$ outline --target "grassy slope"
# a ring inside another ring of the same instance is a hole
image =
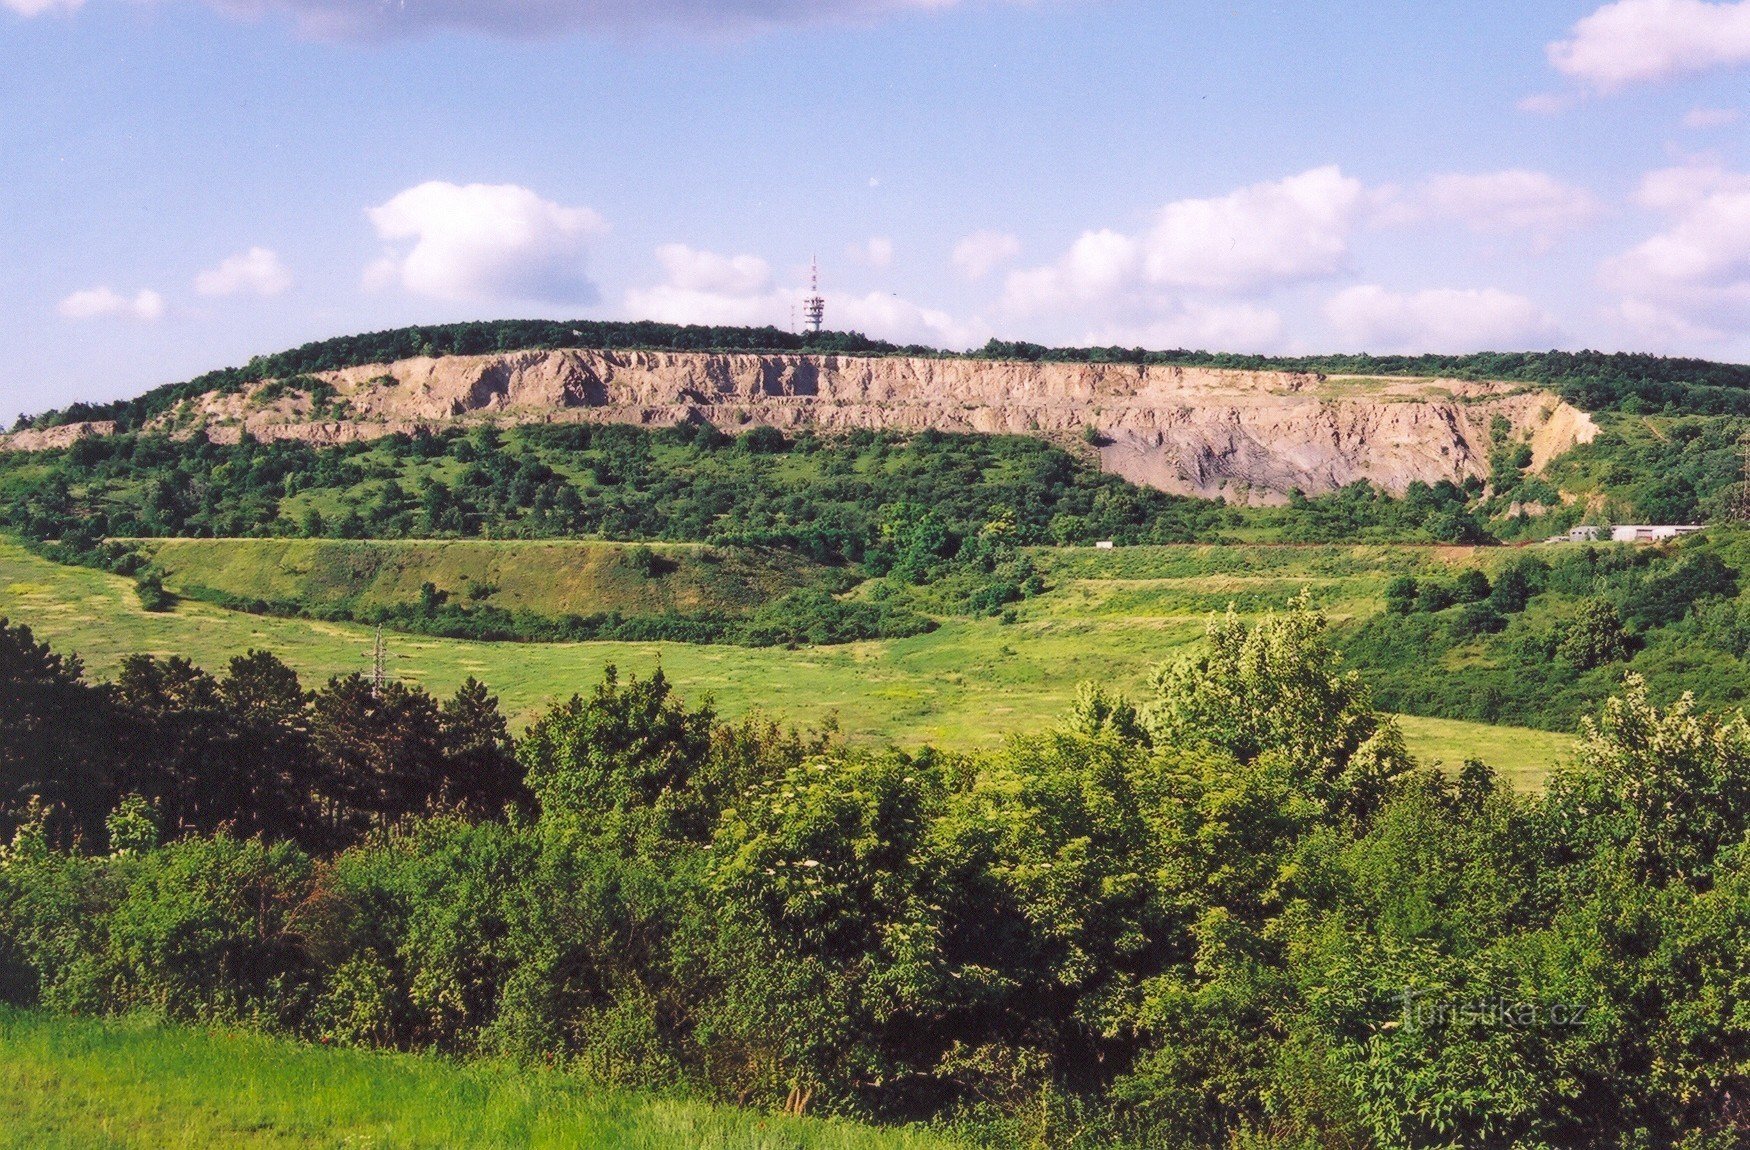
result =
[[[332,1147],[529,1148],[780,1150],[933,1150],[949,1143],[917,1133],[875,1130],[846,1123],[799,1120],[583,1086],[560,1075],[491,1065],[461,1066],[416,1056],[324,1049],[243,1033],[53,1018],[0,1010],[0,1148]]]
[[[486,542],[478,540],[362,542],[302,539],[252,540],[140,540],[173,590],[204,588],[247,598],[358,608],[418,602],[421,585],[429,581],[459,604],[469,602],[468,589],[475,582],[496,589],[482,601],[509,610],[523,608],[548,616],[618,612],[632,616],[666,612],[743,614],[790,589],[826,585],[832,573],[789,552],[662,543],[648,548],[672,566],[653,578],[627,558],[634,545],[585,541]]]
[[[607,662],[644,675],[659,663],[690,699],[710,693],[728,715],[761,708],[787,721],[812,725],[834,714],[851,737],[968,749],[993,746],[1011,732],[1037,728],[1063,713],[1079,681],[1097,680],[1130,692],[1142,689],[1151,666],[1171,657],[1202,635],[1209,613],[1235,600],[1242,609],[1278,604],[1305,585],[1334,617],[1376,611],[1385,583],[1397,572],[1505,559],[1499,549],[1474,553],[1462,548],[1237,547],[1152,548],[1041,553],[1054,590],[1023,605],[1016,625],[954,619],[930,636],[795,651],[672,644],[494,644],[394,635],[390,647],[396,675],[447,692],[471,673],[491,685],[515,720],[525,723],[553,702],[592,685]],[[110,674],[127,653],[182,654],[214,670],[249,646],[271,650],[296,667],[308,682],[369,667],[371,635],[365,627],[243,615],[190,601],[164,616],[143,613],[127,579],[50,563],[0,540],[0,613],[29,624],[58,648],[79,652],[97,675]],[[1474,753],[1525,783],[1534,783],[1570,742],[1559,734],[1412,718],[1404,726],[1417,755],[1454,764]]]

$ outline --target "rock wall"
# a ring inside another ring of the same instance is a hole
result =
[[[1507,384],[1421,379],[1342,379],[1303,374],[1160,366],[1011,362],[922,358],[567,350],[415,359],[325,373],[339,400],[318,413],[308,395],[210,394],[159,420],[167,428],[233,442],[241,435],[334,443],[462,423],[612,422],[657,426],[705,420],[728,431],[757,424],[834,432],[859,428],[1025,434],[1045,437],[1085,451],[1085,429],[1097,431],[1101,465],[1132,480],[1175,492],[1249,500],[1277,500],[1295,486],[1312,495],[1365,479],[1400,493],[1413,480],[1461,479],[1486,473],[1491,421],[1499,415],[1532,444],[1536,466],[1597,432],[1588,416],[1550,393]]]

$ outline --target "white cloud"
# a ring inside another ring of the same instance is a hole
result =
[[[1362,197],[1361,185],[1332,165],[1280,180],[1249,186],[1219,198],[1181,200],[1160,210],[1153,228],[1142,240],[1145,275],[1152,284],[1242,291],[1332,274],[1341,268],[1347,255],[1349,235]]]
[[[62,299],[57,306],[58,315],[71,319],[85,319],[115,317],[151,322],[162,318],[166,310],[165,300],[158,292],[143,289],[130,299],[106,286],[75,292]]]
[[[1569,38],[1548,45],[1548,57],[1556,69],[1601,91],[1611,91],[1633,83],[1654,81],[1750,62],[1750,0],[1728,3],[1711,3],[1704,0],[1620,0],[1600,8],[1574,25]]]
[[[82,7],[84,0],[0,0],[0,8],[4,8],[25,17],[33,17],[59,10],[71,12]]]
[[[412,293],[450,300],[519,301],[583,304],[594,302],[599,292],[584,271],[589,241],[607,230],[600,216],[588,208],[562,206],[518,185],[461,185],[435,181],[412,187],[366,213],[380,236],[395,247],[366,271],[366,284],[377,287],[396,282]]]
[[[1093,328],[1085,335],[1086,342],[1095,345],[1139,346],[1154,349],[1184,348],[1263,353],[1280,349],[1284,326],[1281,315],[1272,308],[1245,301],[1218,303],[1183,301],[1166,305],[1164,309],[1142,322]]]
[[[885,237],[872,237],[862,243],[849,245],[846,250],[847,257],[858,263],[876,270],[886,269],[891,266],[894,256],[894,245],[892,239]]]
[[[1667,344],[1709,333],[1710,341],[1750,323],[1750,176],[1706,164],[1651,172],[1643,179],[1636,198],[1640,203],[1667,216],[1666,226],[1633,248],[1602,264],[1603,281],[1622,293],[1621,313],[1636,331],[1667,334]]]
[[[1519,110],[1530,114],[1552,116],[1567,111],[1576,105],[1578,101],[1574,94],[1565,92],[1532,93],[1515,101],[1515,107]]]
[[[1681,212],[1701,204],[1717,194],[1750,192],[1750,175],[1728,172],[1715,162],[1705,161],[1651,172],[1643,177],[1635,193],[1635,202],[1652,209],[1667,212]]]
[[[1545,173],[1516,169],[1489,173],[1455,173],[1433,176],[1410,191],[1387,190],[1377,221],[1386,224],[1416,223],[1439,219],[1456,219],[1478,233],[1530,231],[1546,235],[1583,226],[1602,213],[1602,205],[1586,190],[1562,183]]]
[[[955,246],[952,256],[953,265],[969,280],[980,280],[996,268],[1019,256],[1021,248],[1018,238],[1011,234],[992,230],[982,230],[962,238]]]
[[[1557,336],[1556,324],[1546,312],[1528,298],[1496,289],[1430,289],[1407,294],[1392,292],[1378,285],[1359,285],[1340,292],[1327,301],[1324,312],[1336,331],[1360,351],[1409,353],[1459,353],[1489,350],[1514,350],[1546,345]]]
[[[752,255],[726,256],[671,243],[658,249],[658,259],[667,274],[666,281],[649,287],[632,289],[625,293],[624,310],[633,317],[676,323],[789,327],[799,319],[799,306],[807,291],[801,284],[782,286],[774,284],[767,262]],[[827,327],[837,330],[857,330],[871,336],[903,343],[918,342],[950,347],[970,346],[976,331],[942,311],[921,306],[896,296],[878,293],[856,296],[827,292]]]
[[[770,286],[771,270],[766,261],[751,255],[727,257],[674,242],[657,248],[657,258],[669,275],[669,284],[682,290],[738,296],[758,294]]]
[[[200,294],[210,296],[227,296],[247,293],[262,296],[272,296],[282,293],[292,285],[292,277],[274,251],[258,246],[227,258],[215,267],[199,273],[194,284]]]
[[[712,34],[739,34],[792,25],[831,22],[860,22],[956,7],[962,0],[398,0],[393,4],[382,0],[206,0],[217,10],[249,20],[278,15],[290,18],[302,34],[323,39],[374,39],[421,35],[443,30],[476,32],[527,40],[579,32],[623,32],[656,29],[680,29]],[[40,3],[44,0],[3,0],[7,3]]]
[[[1342,269],[1364,194],[1360,183],[1331,165],[1275,181],[1253,185],[1221,197],[1181,200],[1160,208],[1150,229],[1134,237],[1108,229],[1085,232],[1055,264],[1013,272],[1008,279],[1004,303],[1008,310],[1022,314],[1128,300],[1160,310],[1164,293],[1192,289],[1231,295],[1251,294],[1289,283],[1328,276]]]
[[[1697,106],[1688,110],[1682,118],[1683,127],[1694,129],[1709,129],[1734,125],[1742,119],[1743,113],[1737,109]]]

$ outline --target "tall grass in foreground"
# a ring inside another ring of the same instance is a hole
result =
[[[315,1047],[238,1031],[170,1027],[139,1020],[106,1022],[0,1010],[0,1148],[151,1147],[546,1148],[613,1150],[943,1150],[951,1144],[920,1133],[875,1130],[844,1123],[786,1118],[583,1085],[560,1074],[496,1064],[459,1064],[417,1056]]]

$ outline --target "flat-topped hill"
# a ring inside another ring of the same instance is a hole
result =
[[[1252,502],[1278,500],[1294,489],[1317,495],[1362,479],[1399,493],[1412,483],[1486,476],[1491,439],[1501,426],[1532,447],[1534,469],[1596,432],[1589,416],[1553,392],[1518,383],[1426,378],[1350,378],[1309,373],[1147,363],[1012,360],[896,354],[866,355],[648,350],[556,349],[469,355],[422,356],[322,371],[194,394],[151,416],[145,427],[228,442],[243,436],[332,444],[471,423],[607,422],[653,427],[704,422],[726,429],[760,425],[834,433],[859,429],[1027,434],[1085,447],[1107,470],[1166,491]],[[15,432],[0,445],[23,450],[64,445],[83,434],[107,434],[114,426],[96,421]]]

